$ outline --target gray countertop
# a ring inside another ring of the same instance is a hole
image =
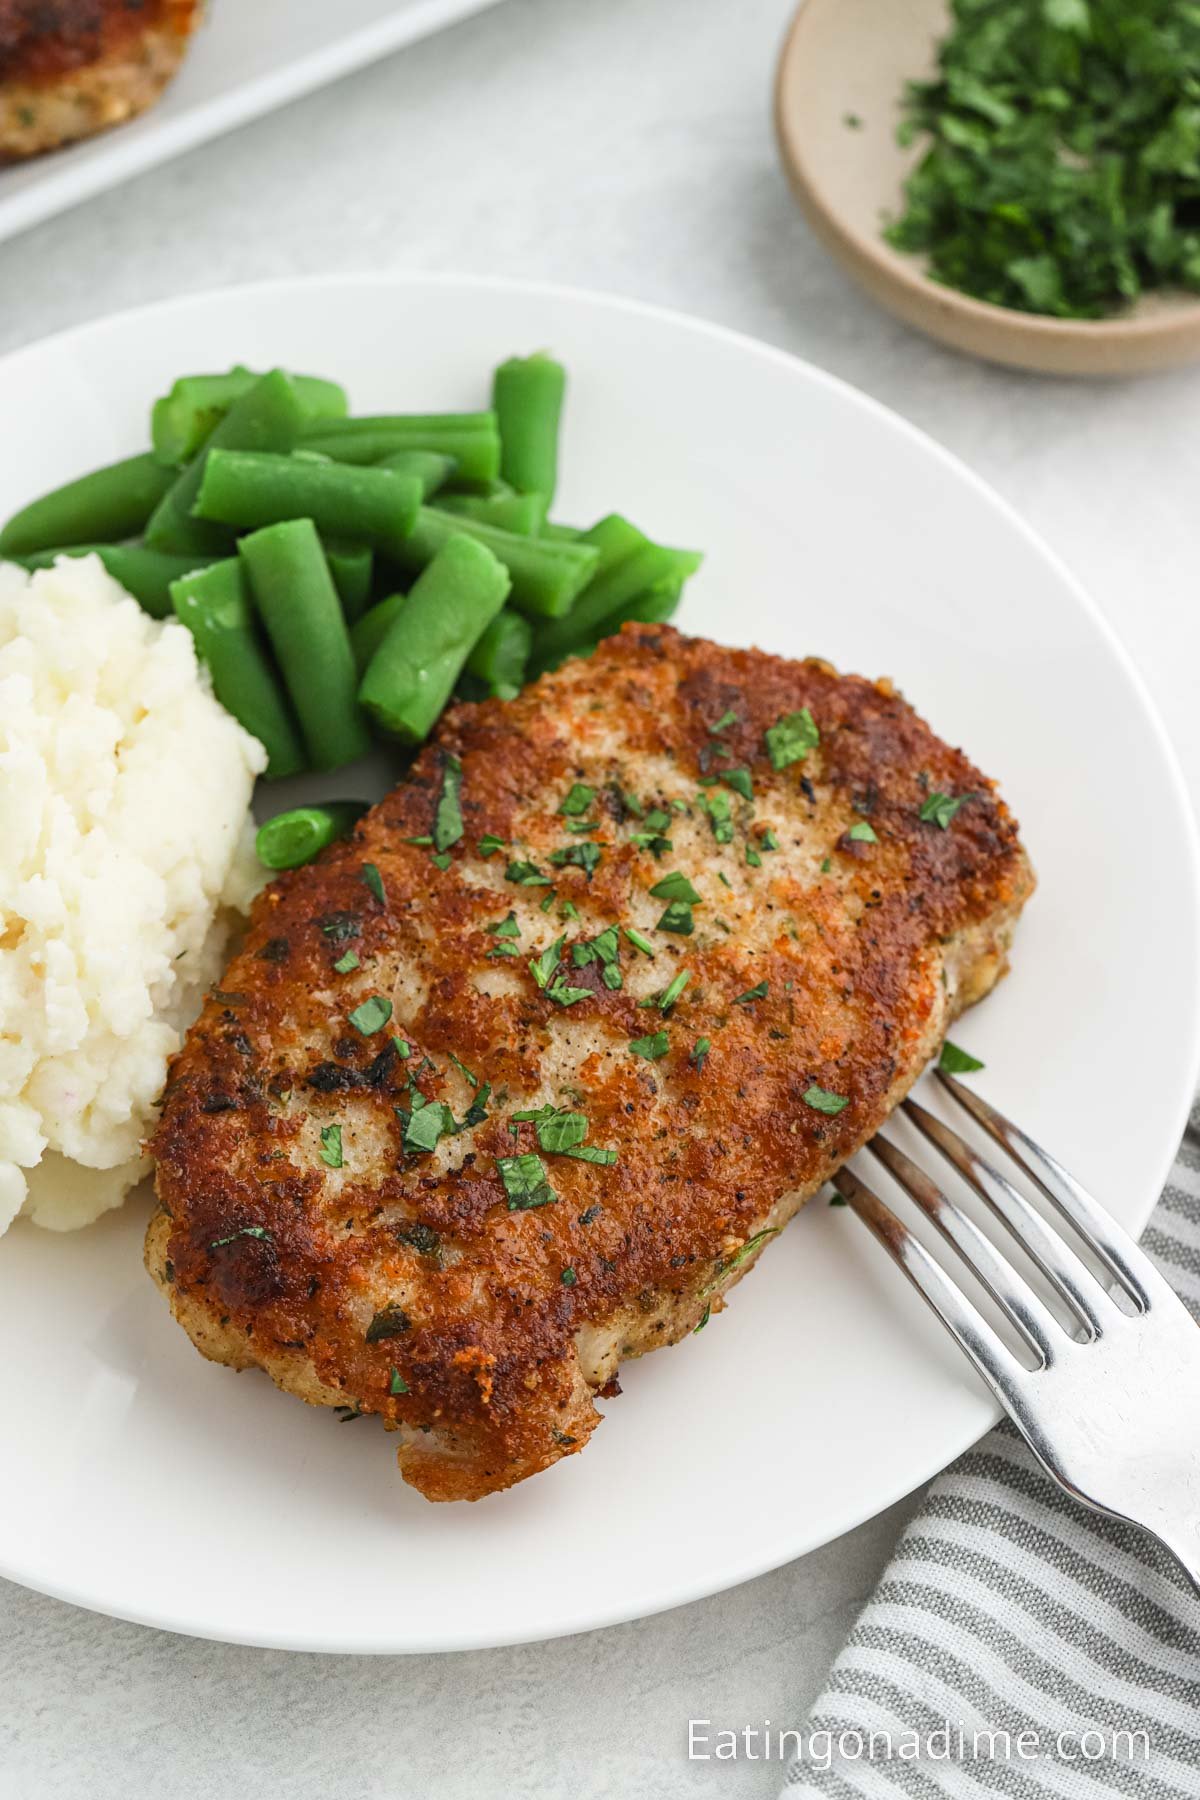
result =
[[[1141,668],[1176,744],[1194,798],[1200,791],[1200,710],[1195,703],[1199,374],[1094,385],[1026,378],[955,358],[894,324],[840,277],[797,216],[777,166],[768,113],[773,61],[790,0],[507,0],[504,5],[0,247],[0,351],[109,311],[194,289],[285,274],[342,270],[462,270],[546,278],[620,292],[694,312],[782,345],[866,389],[953,448],[1015,503],[1084,580]],[[797,1723],[882,1564],[911,1501],[775,1574],[664,1616],[553,1644],[438,1658],[336,1660],[213,1646],[101,1619],[0,1583],[0,1800],[278,1794],[293,1800],[366,1800],[372,1796],[621,1796],[775,1793],[782,1771],[759,1761],[688,1763],[688,1718],[726,1725]]]

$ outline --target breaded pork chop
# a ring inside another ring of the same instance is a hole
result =
[[[151,106],[174,75],[203,12],[203,0],[0,0],[0,161],[29,157],[67,144],[124,121]]]
[[[401,1473],[431,1499],[482,1498],[584,1446],[622,1358],[678,1341],[719,1308],[765,1242],[886,1117],[937,1049],[949,1021],[997,981],[1032,877],[1012,819],[985,776],[935,737],[890,685],[636,625],[508,701],[455,707],[404,783],[315,864],[274,881],[256,902],[248,938],[174,1063],[154,1144],[161,1206],[147,1233],[147,1266],[200,1351],[235,1368],[258,1366],[306,1401],[376,1413],[400,1431]]]

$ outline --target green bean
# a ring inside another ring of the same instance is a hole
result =
[[[455,517],[431,507],[421,507],[411,534],[396,548],[395,557],[400,566],[414,571],[424,568],[452,536],[464,533],[489,549],[508,568],[512,583],[512,602],[524,612],[554,618],[566,613],[595,570],[599,554],[592,545],[559,543],[522,537],[466,517]]]
[[[407,743],[418,743],[428,735],[447,701],[471,650],[504,603],[510,587],[509,573],[483,545],[462,534],[451,536],[418,579],[369,662],[358,692],[362,705],[384,729]]]
[[[160,620],[172,614],[171,584],[199,567],[207,566],[206,560],[190,556],[180,556],[149,550],[140,545],[90,544],[48,549],[15,559],[29,570],[49,568],[61,557],[73,558],[93,554],[97,556],[111,577],[130,593],[148,614]]]
[[[525,617],[507,606],[491,622],[475,644],[466,661],[466,669],[494,691],[500,687],[514,693],[522,685],[532,642],[532,629]]]
[[[447,483],[451,492],[468,494],[478,499],[493,499],[513,496],[517,491],[507,482],[499,477],[483,481],[461,480],[457,474]]]
[[[128,538],[139,533],[175,479],[171,472],[160,467],[152,456],[143,453],[96,470],[34,500],[11,517],[0,532],[0,554],[19,555],[49,548]]]
[[[302,433],[301,442],[345,462],[373,463],[401,449],[425,449],[454,457],[458,465],[456,480],[485,483],[498,477],[500,462],[500,437],[494,412],[417,415],[380,415],[323,422],[310,426]]]
[[[259,860],[266,868],[277,871],[299,867],[311,861],[330,844],[349,833],[368,808],[368,802],[335,800],[318,805],[305,806],[277,814],[260,827],[256,836],[256,850]]]
[[[269,757],[267,773],[271,779],[301,772],[306,762],[301,741],[256,626],[239,561],[233,557],[185,576],[171,584],[171,599],[176,616],[191,631],[201,660],[208,666],[217,700],[266,748]]]
[[[531,493],[490,496],[454,493],[440,494],[433,504],[440,510],[462,517],[467,517],[522,536],[538,536],[545,521],[546,501],[544,494]]]
[[[195,508],[196,517],[241,529],[260,528],[292,520],[310,519],[320,532],[361,542],[396,553],[416,521],[422,487],[417,478],[391,469],[355,466],[283,455],[214,449],[208,455]]]
[[[498,419],[501,442],[501,474],[521,492],[541,492],[551,504],[556,487],[558,435],[567,374],[561,364],[542,352],[529,357],[508,359],[495,370],[492,401]]]
[[[408,597],[407,592],[396,592],[369,608],[354,624],[350,633],[352,647],[360,677]]]
[[[665,579],[625,606],[607,620],[603,636],[608,636],[627,622],[651,624],[666,622],[676,613],[687,578],[678,576]]]
[[[651,541],[620,514],[608,515],[582,536],[576,548],[590,544],[598,554],[597,571],[567,616],[545,621],[536,629],[532,660],[533,669],[539,673],[561,661],[566,656],[608,634],[608,623],[622,608],[662,582],[686,578],[698,568],[702,559],[699,553],[662,546]]]
[[[355,698],[357,676],[343,611],[312,519],[302,518],[273,524],[240,540],[239,551],[247,567],[256,608],[265,626],[298,718],[311,761],[317,769],[333,769],[365,755],[371,740]]]
[[[176,380],[169,392],[154,403],[151,416],[151,432],[154,454],[159,463],[177,468],[193,457],[235,400],[252,387],[262,375],[239,364],[225,373],[186,375]],[[347,394],[338,384],[316,377],[293,374],[292,383],[306,421],[343,417],[348,409]]]
[[[369,546],[338,539],[327,539],[323,545],[327,562],[341,601],[344,617],[349,625],[361,617],[367,607],[373,578],[374,554]]]
[[[540,535],[559,541],[574,542],[586,535],[583,528],[546,520],[542,526]]]
[[[442,488],[455,472],[458,463],[454,457],[436,452],[417,449],[400,449],[384,457],[374,466],[393,469],[400,473],[416,477],[421,483],[423,499],[427,499]]]
[[[538,660],[536,673],[540,675],[552,667],[557,667],[571,655],[590,656],[602,640],[618,632],[625,623],[632,622],[652,624],[667,622],[677,610],[685,582],[684,577],[667,578],[609,615],[593,639],[557,656],[553,664]]]
[[[200,488],[208,455],[213,449],[286,452],[292,448],[305,417],[291,378],[279,369],[265,375],[233,402],[197,454],[178,477],[150,518],[145,534],[148,547],[186,554],[226,556],[232,550],[233,534],[227,529],[193,517],[193,508]]]

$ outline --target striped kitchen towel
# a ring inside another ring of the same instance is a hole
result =
[[[1051,1483],[1007,1421],[938,1477],[901,1539],[885,1576],[860,1617],[800,1738],[800,1756],[789,1766],[785,1795],[818,1794],[827,1800],[906,1795],[922,1800],[1001,1793],[1015,1800],[1179,1800],[1200,1798],[1200,1601],[1172,1560],[1140,1532],[1086,1512]],[[1200,1103],[1196,1104],[1172,1174],[1141,1242],[1200,1323]],[[1180,1418],[1180,1431],[1200,1431],[1200,1420]]]

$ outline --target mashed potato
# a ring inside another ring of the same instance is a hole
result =
[[[148,1170],[140,1154],[171,1055],[222,964],[229,932],[258,885],[248,809],[255,775],[265,766],[265,751],[219,706],[198,666],[190,635],[180,624],[153,622],[91,557],[31,575],[0,562],[0,1232],[22,1211],[42,1225],[62,1230],[84,1225],[116,1205]]]

